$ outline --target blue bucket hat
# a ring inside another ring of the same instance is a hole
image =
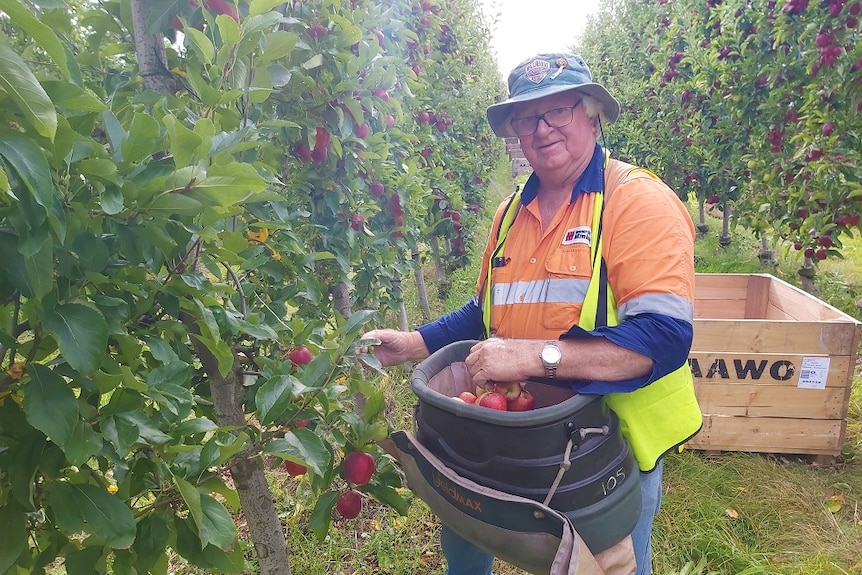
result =
[[[487,117],[490,125],[495,134],[500,137],[517,137],[509,123],[512,109],[514,104],[533,100],[571,90],[580,91],[598,100],[602,105],[602,119],[608,123],[615,121],[619,115],[620,109],[618,101],[601,85],[592,81],[592,76],[584,60],[578,55],[559,53],[552,54],[540,54],[526,60],[514,68],[508,78],[509,96],[507,100],[491,106],[487,109]]]

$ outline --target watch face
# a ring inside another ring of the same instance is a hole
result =
[[[561,356],[561,352],[558,347],[549,345],[543,348],[541,355],[544,362],[551,365],[559,363]]]

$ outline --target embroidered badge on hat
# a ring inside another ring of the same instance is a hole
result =
[[[539,84],[547,76],[550,69],[550,65],[547,61],[536,59],[525,66],[524,72],[526,77],[535,84]]]

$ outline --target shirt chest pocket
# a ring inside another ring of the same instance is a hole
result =
[[[545,306],[542,314],[544,326],[549,329],[567,330],[578,322],[591,277],[591,256],[589,246],[583,245],[572,245],[554,251],[545,262],[545,268],[547,275],[547,290],[545,296]]]

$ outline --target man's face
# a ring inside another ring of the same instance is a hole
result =
[[[587,117],[579,94],[574,90],[515,105],[513,110],[512,119],[519,120],[546,114],[546,118],[538,120],[535,132],[529,135],[520,136],[521,148],[534,170],[540,178],[544,176],[565,175],[577,166],[585,166],[592,156],[596,141],[594,120]],[[572,121],[559,127],[551,127],[555,124],[560,125],[560,119],[565,120],[569,117],[566,112],[557,110],[572,107]],[[530,127],[532,122],[525,120],[520,123]]]

